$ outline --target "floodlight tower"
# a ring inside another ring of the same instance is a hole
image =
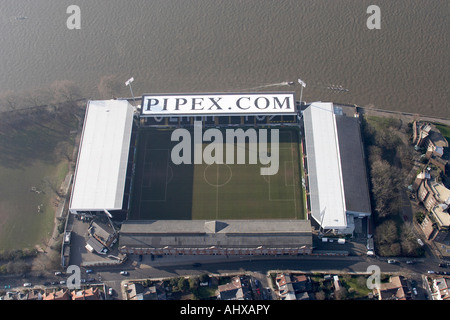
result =
[[[300,83],[301,87],[300,102],[300,106],[302,103],[302,98],[303,88],[307,87],[306,86],[306,83],[300,79],[298,79],[299,84]]]
[[[131,84],[134,80],[134,77],[132,77],[126,81],[125,84],[125,85],[130,87],[130,90],[133,98],[134,104],[136,107],[136,103],[134,95],[132,89]]]

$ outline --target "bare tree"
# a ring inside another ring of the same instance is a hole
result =
[[[122,83],[118,77],[119,76],[113,75],[102,76],[98,85],[98,90],[103,99],[110,99],[119,94],[123,86]]]
[[[79,87],[73,81],[67,80],[60,80],[53,82],[50,86],[51,93],[53,94],[53,99],[55,103],[72,102],[82,97],[81,91]]]
[[[37,106],[46,105],[50,104],[51,98],[51,94],[49,90],[41,88],[36,88],[38,89],[32,89],[24,93],[24,103],[28,106],[32,107],[33,106]]]
[[[20,96],[13,91],[11,89],[0,94],[0,111],[9,111],[18,109],[20,107],[21,101]]]

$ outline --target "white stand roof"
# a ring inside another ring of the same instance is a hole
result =
[[[344,192],[339,145],[333,103],[313,102],[303,113],[304,117],[305,135],[307,152],[308,172],[310,187],[312,217],[325,229],[343,229],[347,228],[345,199]]]
[[[125,100],[103,100],[99,101],[88,101],[83,131],[80,144],[70,206],[70,211],[91,211],[116,210],[122,209],[132,127],[133,121],[134,107]]]

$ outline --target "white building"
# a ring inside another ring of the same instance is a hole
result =
[[[101,101],[89,101],[87,107],[76,167],[69,209],[71,213],[77,213],[93,211],[113,210],[122,210],[125,188],[131,137],[133,122],[134,107],[125,100],[103,100]]]
[[[359,123],[357,119],[345,116],[332,103],[314,102],[303,113],[304,120],[309,201],[309,208],[311,215],[324,230],[331,230],[336,233],[343,234],[351,234],[354,230],[354,217],[362,218],[370,215],[371,211],[365,163]]]

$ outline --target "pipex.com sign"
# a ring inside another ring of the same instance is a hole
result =
[[[271,114],[282,115],[291,115],[295,114],[295,93],[291,92],[287,93],[280,93],[233,93],[211,94],[171,94],[143,95],[141,116],[177,116],[226,115],[237,115],[241,114],[250,115],[267,115]]]

